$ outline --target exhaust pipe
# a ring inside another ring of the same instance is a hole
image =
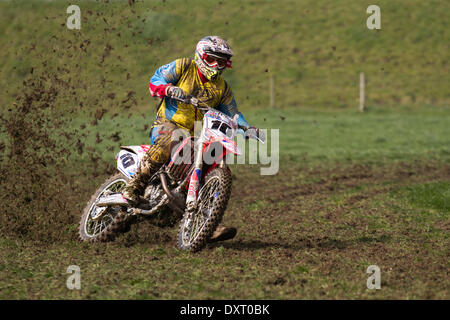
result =
[[[159,176],[164,193],[165,192],[169,199],[169,203],[168,204],[173,210],[178,211],[178,212],[183,214],[185,209],[181,209],[184,207],[180,202],[179,198],[175,197],[172,193],[168,187],[167,183],[167,179],[165,173],[161,172]]]

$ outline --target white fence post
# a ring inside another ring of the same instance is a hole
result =
[[[275,107],[274,98],[274,79],[273,75],[270,75],[270,107],[273,108]]]
[[[360,75],[360,103],[359,108],[360,112],[364,112],[365,106],[365,76],[364,72],[361,72]]]

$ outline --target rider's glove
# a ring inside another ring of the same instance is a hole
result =
[[[167,97],[179,99],[184,99],[186,98],[186,94],[183,89],[182,89],[179,87],[170,85],[166,87],[165,93]]]
[[[254,139],[261,140],[263,143],[265,140],[264,132],[259,129],[255,127],[249,127],[245,132],[245,138],[247,139],[252,138]]]

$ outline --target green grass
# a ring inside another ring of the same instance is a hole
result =
[[[450,182],[441,182],[439,183],[433,183],[416,186],[411,186],[406,189],[409,201],[413,206],[428,209],[433,209],[439,212],[449,214],[450,212]]]
[[[280,107],[300,106],[344,108],[355,108],[358,104],[359,72],[364,71],[367,77],[367,105],[449,105],[448,47],[450,32],[446,25],[449,18],[449,4],[446,0],[423,1],[411,0],[406,7],[401,1],[378,0],[382,16],[382,30],[368,30],[366,25],[368,1],[311,1],[227,1],[173,0],[137,2],[131,9],[125,1],[110,1],[106,4],[89,1],[77,2],[81,9],[82,23],[80,32],[66,29],[66,9],[70,2],[18,1],[0,3],[0,37],[2,67],[0,71],[0,84],[8,92],[0,97],[1,106],[9,105],[16,94],[20,93],[22,81],[33,67],[36,75],[42,69],[55,71],[61,79],[69,80],[86,108],[93,110],[99,107],[118,109],[128,103],[122,103],[129,91],[135,91],[136,104],[149,106],[147,81],[158,66],[183,56],[192,57],[195,45],[200,38],[209,34],[219,34],[229,40],[235,53],[233,68],[225,73],[225,77],[230,83],[243,110],[263,108],[269,104],[269,76],[275,76],[276,105]],[[115,93],[115,99],[107,98],[108,93]]]
[[[418,159],[438,159],[447,162],[450,158],[450,110],[446,108],[399,108],[377,107],[363,113],[352,110],[320,110],[291,108],[282,110],[274,109],[265,109],[245,112],[246,119],[254,126],[268,129],[270,138],[270,129],[279,129],[279,152],[281,159],[305,163],[342,162],[353,163],[357,162],[372,163]],[[151,109],[145,116],[137,115],[130,118],[124,115],[119,115],[113,118],[107,115],[94,126],[89,125],[91,118],[85,117],[74,118],[71,125],[74,129],[86,124],[87,135],[83,141],[85,145],[95,148],[97,154],[107,161],[113,161],[113,156],[118,150],[119,145],[128,145],[149,144],[149,131],[154,118],[154,113]],[[115,141],[110,137],[118,132],[119,141]],[[98,133],[102,141],[97,143],[96,133]],[[267,146],[270,155],[271,142]],[[248,144],[245,152],[248,156]]]

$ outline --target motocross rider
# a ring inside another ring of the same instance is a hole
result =
[[[199,41],[196,47],[194,60],[187,58],[181,58],[159,67],[149,81],[149,89],[151,96],[163,98],[157,110],[156,119],[150,131],[151,146],[143,158],[136,173],[130,181],[123,194],[125,199],[133,203],[138,202],[144,191],[149,179],[162,165],[170,160],[171,150],[171,144],[176,139],[171,135],[173,131],[179,129],[187,135],[193,135],[194,122],[202,120],[203,114],[190,105],[179,102],[173,98],[183,99],[189,95],[196,97],[199,101],[219,110],[227,115],[232,117],[239,113],[238,124],[249,130],[259,131],[258,129],[250,126],[238,110],[237,105],[230,87],[220,74],[227,68],[231,68],[231,59],[233,52],[225,40],[217,36],[206,36]],[[219,224],[209,242],[225,240],[233,238],[238,230],[220,225]]]

